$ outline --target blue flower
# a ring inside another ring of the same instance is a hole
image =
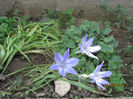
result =
[[[91,54],[94,53],[98,52],[101,48],[100,46],[91,46],[94,39],[93,37],[88,40],[87,42],[87,39],[88,35],[86,34],[82,39],[82,44],[83,45],[79,44],[80,50],[79,49],[78,53],[82,53],[88,55],[89,57],[96,58],[98,61],[98,59],[95,55]]]
[[[102,67],[104,63],[103,61],[99,66],[96,66],[98,67],[94,70],[95,71],[87,76],[92,79],[92,82],[95,82],[98,86],[104,90],[105,90],[107,89],[103,87],[102,84],[109,84],[107,85],[111,84],[107,81],[101,78],[105,78],[108,77],[112,75],[112,73],[113,72],[109,71],[100,72],[100,70]]]
[[[77,72],[72,68],[77,65],[79,61],[79,59],[75,58],[70,58],[69,60],[69,47],[68,49],[64,54],[62,57],[60,53],[55,53],[55,57],[54,58],[56,63],[49,68],[50,69],[54,70],[58,70],[59,74],[63,76],[64,78],[66,76],[66,72],[69,73],[73,74],[77,74]]]

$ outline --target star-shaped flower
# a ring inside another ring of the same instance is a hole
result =
[[[93,58],[96,58],[98,61],[98,59],[95,55],[91,54],[94,53],[98,52],[101,48],[100,46],[91,46],[94,39],[94,37],[90,38],[87,42],[87,38],[89,36],[86,34],[82,39],[82,44],[83,45],[79,44],[80,50],[79,49],[78,53],[83,53]]]
[[[111,84],[107,81],[101,78],[105,78],[111,76],[112,72],[111,71],[107,71],[101,72],[100,71],[104,63],[103,61],[99,66],[96,66],[98,67],[94,70],[95,71],[87,76],[92,79],[92,82],[95,82],[98,86],[104,90],[105,90],[107,89],[103,87],[102,84],[107,84],[105,85],[109,84],[107,85]]]
[[[70,58],[69,60],[69,47],[68,49],[64,54],[62,57],[60,53],[55,53],[55,59],[54,57],[56,64],[52,65],[49,69],[56,70],[58,70],[59,74],[61,74],[64,78],[66,76],[66,72],[69,73],[73,74],[77,74],[77,72],[72,68],[78,64],[79,60],[78,58]]]

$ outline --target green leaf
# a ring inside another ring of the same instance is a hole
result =
[[[84,65],[86,62],[86,58],[84,57],[82,57],[79,62],[80,65]]]
[[[81,34],[82,33],[78,28],[73,25],[70,27],[71,33],[72,34]]]
[[[104,29],[106,30],[101,31],[102,34],[107,35],[111,32],[111,29],[109,28]]]
[[[112,36],[107,37],[103,38],[103,41],[106,43],[108,43],[114,40],[114,37]]]
[[[88,68],[89,66],[89,72],[88,70],[89,74],[93,72],[95,69],[95,67],[93,63],[89,63]]]
[[[81,38],[77,36],[75,36],[72,38],[76,41],[77,41],[81,40]]]
[[[30,90],[26,90],[25,93],[27,96],[29,94]]]
[[[78,50],[79,50],[78,47],[74,49],[72,49],[71,54],[71,55],[75,55]]]
[[[0,46],[0,63],[2,63],[2,61],[6,53],[6,52],[3,46],[1,44]]]
[[[118,45],[118,41],[114,40],[112,44],[113,48],[116,48]]]
[[[38,25],[37,25],[33,28],[32,29],[27,35],[28,37],[33,36],[33,35],[37,29],[38,27]]]
[[[115,56],[112,57],[109,61],[108,65],[111,67],[116,66],[120,67],[123,66],[122,61],[120,57],[115,55]]]
[[[68,41],[69,39],[70,38],[66,35],[62,35],[62,40],[64,41]]]
[[[99,32],[100,28],[98,24],[99,23],[93,22],[92,23],[92,27],[93,31]]]
[[[102,49],[101,50],[102,52],[107,53],[113,53],[113,47],[111,45],[107,45],[103,43],[100,44]]]
[[[17,16],[19,11],[18,10],[17,8],[15,11],[14,9],[13,15],[16,15]]]
[[[74,41],[70,39],[67,43],[66,46],[69,48],[75,48],[76,46]]]
[[[0,71],[3,67],[0,63]]]

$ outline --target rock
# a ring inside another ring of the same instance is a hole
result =
[[[55,91],[60,97],[64,96],[68,91],[69,93],[70,87],[71,89],[71,84],[65,81],[57,80],[54,82],[55,86]]]
[[[51,20],[47,17],[42,17],[44,18],[41,18],[40,22],[45,22]]]
[[[132,93],[133,91],[133,87],[130,87],[129,89]]]
[[[73,94],[70,94],[70,99],[73,99],[74,98]]]
[[[4,81],[6,78],[3,74],[0,74],[0,81]]]
[[[33,85],[32,80],[31,82],[30,80],[26,82],[27,87],[28,86],[32,86]]]
[[[38,97],[42,97],[46,95],[45,93],[38,93],[37,95]]]

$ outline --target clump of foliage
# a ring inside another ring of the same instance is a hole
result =
[[[110,14],[114,16],[115,20],[116,21],[112,24],[116,26],[120,26],[120,28],[121,28],[128,31],[128,32],[132,32],[133,30],[133,20],[130,15],[129,17],[127,14],[127,9],[122,5],[118,4],[117,8],[110,8],[108,4],[107,0],[104,0],[102,7],[106,9]],[[122,49],[121,50],[123,56],[127,54],[130,54],[131,59],[133,56],[131,53],[133,52],[132,49],[133,51],[133,46],[131,45],[126,48]],[[132,40],[132,36],[133,37],[131,34],[129,38],[129,36],[126,38],[124,39],[131,40]]]
[[[114,25],[117,26],[119,25],[120,27],[126,30],[131,31],[133,30],[133,21],[131,17],[127,15],[127,11],[125,7],[119,4],[118,4],[117,8],[110,8],[108,4],[107,0],[104,0],[104,2],[102,6],[104,8],[110,13],[112,14],[110,15],[113,15],[115,19]]]
[[[43,50],[45,47],[45,51],[49,49],[51,49],[51,45],[52,47],[56,46],[56,44],[60,42],[58,37],[60,36],[58,21],[57,23],[55,20],[51,20],[47,22],[43,23],[35,22],[25,22],[27,21],[16,16],[11,18],[5,17],[1,17],[0,20],[0,35],[1,33],[0,40],[0,54],[1,52],[0,59],[0,68],[3,69],[3,73],[4,72],[11,61],[13,59],[14,55],[18,53],[18,52],[24,55],[30,63],[30,61],[28,57],[27,57],[26,53],[40,53],[44,54],[44,50]]]
[[[73,13],[74,9],[72,8],[68,8],[68,9],[60,11],[57,12],[57,11],[53,9],[49,9],[48,12],[48,16],[51,18],[56,18],[60,21],[59,22],[61,28],[65,28],[71,26],[75,21],[75,16],[74,18]]]
[[[118,43],[114,38],[113,36],[109,34],[111,31],[112,30],[108,27],[106,27],[102,29],[101,30],[99,24],[96,22],[91,22],[85,21],[83,24],[78,27],[72,26],[68,29],[65,32],[61,37],[61,38],[63,42],[61,45],[60,43],[57,49],[56,47],[56,51],[62,53],[68,48],[71,48],[71,56],[73,57],[77,57],[81,59],[77,67],[76,68],[78,72],[82,74],[83,73],[90,74],[95,68],[99,63],[98,61],[92,59],[85,56],[76,54],[76,52],[80,49],[76,46],[80,43],[82,37],[87,33],[89,38],[94,37],[95,41],[94,40],[94,45],[100,44],[101,48],[101,53],[100,51],[97,55],[100,59],[98,60],[104,60],[106,64],[107,67],[104,69],[107,69],[113,72],[112,77],[111,75],[110,82],[113,83],[125,83],[125,82],[120,71],[120,68],[123,66],[121,58],[115,54],[118,52],[114,49],[117,47]],[[122,87],[116,87],[114,88],[118,91],[122,91],[125,89]]]

